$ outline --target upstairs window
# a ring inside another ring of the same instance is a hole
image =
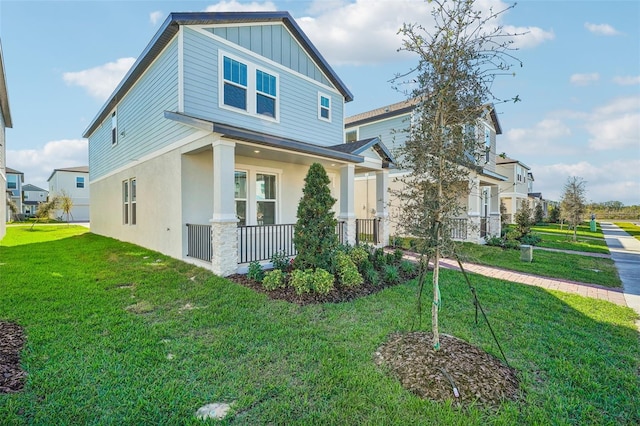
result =
[[[331,99],[329,96],[318,93],[318,118],[327,121],[331,121]]]
[[[76,188],[84,188],[85,182],[85,178],[83,177],[76,177]]]
[[[225,56],[223,61],[224,63],[224,104],[227,105],[244,110],[247,110],[247,65]]]
[[[117,143],[117,120],[116,111],[114,111],[111,116],[111,141],[112,145],[116,145]]]
[[[219,78],[219,107],[273,121],[279,121],[279,78],[277,74],[255,64],[222,52],[219,58],[219,66],[222,71]]]
[[[276,114],[276,77],[260,70],[256,70],[256,112],[259,114],[265,115],[269,117],[275,118]]]
[[[351,131],[347,131],[346,134],[345,139],[346,143],[353,142],[357,140],[357,130],[353,130]]]

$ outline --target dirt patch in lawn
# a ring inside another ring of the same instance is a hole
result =
[[[487,408],[498,408],[502,402],[509,400],[514,401],[522,399],[516,370],[506,366],[500,360],[480,349],[452,336],[440,335],[441,348],[437,351],[433,349],[431,333],[419,332],[393,333],[374,355],[375,363],[388,369],[392,375],[398,379],[404,388],[423,398],[443,402],[449,400],[457,407],[467,407],[474,404]]]
[[[24,344],[25,340],[23,329],[16,324],[7,322],[0,321],[0,393],[9,393],[18,392],[23,389],[26,373],[21,369],[20,362],[20,352]]]

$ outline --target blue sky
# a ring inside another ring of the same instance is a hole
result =
[[[403,100],[404,95],[392,89],[389,79],[418,62],[416,57],[395,52],[402,42],[396,32],[403,22],[429,22],[429,5],[420,0],[382,0],[160,1],[142,0],[80,1],[56,1],[0,0],[0,31],[14,128],[7,130],[7,165],[25,173],[25,182],[47,189],[47,179],[54,168],[87,165],[87,142],[80,136],[105,100],[170,12],[217,10],[288,10],[354,94],[355,100],[346,105],[347,116]],[[498,150],[530,166],[535,178],[534,190],[549,199],[559,199],[568,176],[580,176],[586,181],[587,200],[597,202],[616,200],[628,205],[640,203],[640,2],[636,1],[524,1],[500,17],[500,23],[508,30],[527,33],[515,40],[520,49],[515,54],[525,66],[515,69],[517,75],[500,77],[492,89],[499,98],[521,97],[522,102],[496,105],[504,134],[498,137]],[[500,9],[512,3],[490,0],[478,0],[478,7]]]

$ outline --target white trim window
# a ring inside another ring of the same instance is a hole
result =
[[[331,122],[331,96],[318,92],[318,119],[329,122]]]
[[[276,194],[277,190],[277,179],[275,174],[257,173],[256,176],[256,221],[258,225],[267,225],[276,224],[277,200]]]
[[[234,194],[236,210],[236,215],[238,219],[238,226],[247,226],[247,197],[248,199],[247,182],[248,175],[247,171],[241,170],[236,170],[235,173],[235,196]]]
[[[85,186],[85,178],[83,177],[78,177],[80,176],[76,177],[76,188],[84,188]]]
[[[118,141],[117,128],[117,115],[115,110],[114,110],[111,115],[111,142],[112,146],[113,146],[117,145]]]
[[[238,219],[238,226],[248,226],[277,224],[279,220],[279,200],[278,196],[280,192],[279,184],[282,171],[277,169],[263,168],[257,168],[247,165],[237,165],[240,167],[235,170],[235,203],[236,215]]]
[[[123,225],[136,225],[137,221],[137,191],[136,178],[131,178],[122,182],[123,217]]]
[[[264,68],[221,51],[219,57],[220,85],[219,107],[269,120],[279,121],[279,75]]]

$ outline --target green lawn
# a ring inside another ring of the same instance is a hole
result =
[[[625,222],[615,222],[614,224],[632,236],[636,239],[640,240],[640,226],[637,225],[633,223]]]
[[[572,238],[574,233],[573,229],[566,224],[562,225],[558,224],[544,223],[546,224],[538,224],[531,227],[532,232],[559,234]],[[585,237],[603,239],[605,239],[599,224],[596,222],[596,232],[591,232],[589,222],[585,222],[578,226],[576,234],[579,237]],[[508,225],[512,227],[515,225]]]
[[[470,243],[460,243],[460,255],[465,261],[492,266],[549,277],[559,278],[617,288],[622,286],[614,262],[610,259],[583,256],[576,254],[538,250],[533,251],[533,262],[529,263],[520,261],[520,251]]]
[[[92,424],[160,425],[203,424],[194,418],[195,409],[209,402],[235,402],[234,414],[222,424],[441,424],[445,425],[528,424],[636,424],[640,422],[640,351],[633,310],[602,301],[474,276],[473,283],[511,365],[518,369],[524,396],[520,403],[505,403],[499,410],[461,409],[416,398],[374,364],[373,354],[389,333],[410,328],[416,285],[410,282],[349,303],[300,307],[269,299],[204,270],[139,247],[88,233],[81,227],[37,227],[36,234],[10,227],[0,246],[0,319],[17,322],[26,329],[27,342],[21,358],[29,377],[22,393],[0,395],[0,423],[9,425]],[[475,325],[473,301],[460,273],[445,270],[441,272],[441,331],[460,337],[498,356],[499,352],[485,324]]]

